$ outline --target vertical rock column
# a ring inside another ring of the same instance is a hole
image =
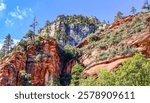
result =
[[[50,80],[52,80],[56,78],[59,78],[60,73],[61,75],[60,61],[57,50],[57,42],[54,40],[43,40],[43,55],[41,65],[42,65],[42,69],[41,73],[43,85],[47,85],[47,82]]]

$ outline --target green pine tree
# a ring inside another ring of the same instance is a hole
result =
[[[132,7],[130,12],[134,15],[136,12],[136,8],[134,6]]]
[[[150,5],[148,1],[149,0],[146,0],[142,7],[142,9],[149,10],[150,10]]]
[[[116,14],[115,19],[113,20],[121,19],[123,17],[123,13],[120,11],[119,10]]]
[[[11,48],[14,43],[13,44],[13,39],[12,39],[10,34],[8,34],[5,39],[4,42],[3,49],[5,52],[5,54],[8,54],[9,53]]]
[[[31,30],[29,30],[24,37],[25,38],[29,38],[31,41],[33,45],[34,43],[34,37],[35,35],[33,31]]]

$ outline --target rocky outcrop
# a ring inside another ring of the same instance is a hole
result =
[[[150,56],[150,33],[149,32],[145,32],[145,33],[140,34],[132,37],[124,41],[127,43],[129,44],[127,45],[133,46],[142,52],[147,56]]]
[[[110,27],[110,29],[117,27],[121,25],[125,22],[127,22],[132,21],[132,20],[134,16],[128,15],[130,16],[124,17],[115,21]]]
[[[109,71],[116,71],[119,65],[130,57],[130,55],[125,55],[127,56],[119,56],[112,59],[106,60],[91,64],[91,65],[86,68],[85,68],[83,72],[90,75],[95,76],[98,74],[100,69],[107,69]]]
[[[26,54],[21,52],[15,52],[17,53],[13,53],[10,57],[6,57],[1,61],[0,66],[0,85],[9,86],[21,85],[20,84],[20,71],[25,70],[26,66]]]
[[[18,85],[22,85],[21,82],[20,78],[21,76],[21,72],[24,71],[29,74],[31,74],[31,76],[30,80],[33,86],[34,85],[47,85],[47,82],[53,78],[58,78],[61,73],[61,65],[59,57],[57,51],[57,44],[55,40],[44,40],[44,38],[41,42],[42,46],[42,50],[40,51],[35,51],[35,47],[33,45],[29,45],[27,48],[27,52],[15,52],[9,56],[3,59],[0,63],[0,85],[9,86],[7,85],[13,86]]]
[[[147,22],[147,26],[149,30],[150,33],[150,18],[149,16],[146,20]]]
[[[56,38],[58,43],[62,45],[63,46],[68,45],[66,44],[74,46],[78,45],[78,43],[79,43],[90,34],[95,32],[97,30],[99,22],[97,18],[95,17],[89,17],[78,15],[80,16],[68,16],[60,15],[62,16],[58,16],[56,20],[49,25],[44,28],[40,31],[40,35],[43,36],[48,36]]]

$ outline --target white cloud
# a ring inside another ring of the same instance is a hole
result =
[[[0,39],[0,50],[2,48],[4,39]]]
[[[1,42],[0,45],[0,50],[2,48],[3,44]]]
[[[20,19],[24,19],[26,17],[31,15],[32,11],[32,10],[33,9],[29,8],[22,9],[18,6],[17,5],[14,11],[9,13],[10,16]]]
[[[11,20],[7,18],[5,21],[5,25],[8,27],[12,27],[14,24],[15,23]]]
[[[13,39],[14,43],[14,45],[18,44],[20,40],[18,39]]]
[[[6,4],[2,1],[4,0],[0,0],[0,12],[6,9]]]

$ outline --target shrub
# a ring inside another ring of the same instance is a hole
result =
[[[122,46],[116,48],[114,47],[109,48],[106,50],[100,51],[99,56],[98,56],[96,61],[108,59],[110,59],[116,56],[121,55],[131,54],[131,55],[135,53],[136,51],[134,48],[129,46],[125,44],[120,45]]]
[[[143,22],[142,21],[139,17],[135,17],[132,22],[132,25],[135,25],[137,23]]]
[[[64,45],[64,49],[67,54],[70,54],[74,59],[74,57],[78,57],[80,54],[80,50],[77,48],[70,45],[66,45],[65,47]]]
[[[73,86],[78,86],[80,83],[80,79],[82,78],[81,74],[84,68],[82,67],[84,66],[82,66],[78,63],[74,65],[72,69],[72,73],[71,76],[72,74],[71,79],[70,85]]]
[[[60,79],[55,77],[54,77],[50,78],[50,79],[47,83],[48,86],[60,86],[61,84],[60,83]]]
[[[61,33],[61,28],[57,28],[56,31],[57,34]]]
[[[37,46],[41,45],[40,44],[40,37],[35,37],[35,43],[33,43]]]
[[[25,40],[21,40],[19,43],[20,46],[24,48],[25,48],[26,45],[27,47],[27,41]]]
[[[86,79],[80,79],[80,84],[78,85],[83,86],[96,86],[96,83],[97,79],[90,76]]]
[[[90,42],[90,43],[94,41],[98,41],[99,39],[96,35],[92,34],[91,35],[90,34],[88,38],[88,42]]]
[[[0,53],[0,61],[5,55]]]
[[[27,73],[24,71],[20,71],[20,81],[22,86],[31,86],[32,84],[30,80],[31,78],[31,74]]]

